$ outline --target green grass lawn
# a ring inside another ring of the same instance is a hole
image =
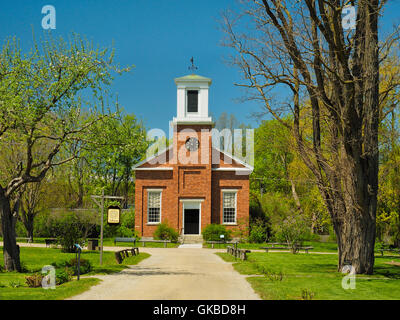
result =
[[[234,267],[239,273],[249,275],[259,275],[247,278],[256,292],[260,295],[262,299],[273,300],[302,299],[302,292],[305,290],[314,294],[313,299],[332,300],[385,299],[400,299],[400,267],[384,263],[392,261],[400,262],[399,256],[375,257],[375,275],[356,275],[356,289],[350,289],[346,290],[342,288],[342,280],[344,275],[337,271],[337,255],[280,253],[276,252],[266,253],[255,252],[248,254],[248,261],[235,261],[235,258],[225,253],[216,253],[226,261],[233,262]],[[284,274],[281,281],[280,274]]]
[[[14,300],[18,299],[27,300],[35,299],[58,300],[73,296],[87,290],[92,286],[98,283],[101,280],[93,278],[85,278],[86,276],[98,274],[109,274],[121,271],[129,265],[134,265],[151,255],[145,253],[141,253],[137,256],[133,256],[125,259],[122,264],[118,265],[113,252],[103,252],[103,265],[99,266],[99,252],[85,251],[81,252],[81,258],[89,260],[93,266],[93,270],[89,273],[82,275],[80,281],[76,281],[76,277],[73,277],[73,281],[65,283],[56,287],[56,289],[30,288],[25,284],[25,276],[29,275],[35,272],[41,272],[42,267],[54,263],[61,263],[75,257],[75,253],[63,253],[60,249],[46,248],[38,248],[20,247],[21,264],[27,271],[23,273],[9,272],[0,272],[0,300]],[[0,252],[0,262],[3,262],[3,252],[1,247]]]

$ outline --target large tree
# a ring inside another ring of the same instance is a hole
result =
[[[127,206],[129,190],[133,190],[134,186],[133,179],[134,173],[132,169],[134,165],[140,161],[145,154],[149,144],[146,140],[146,132],[142,123],[132,114],[123,115],[121,111],[118,116],[111,119],[105,119],[97,123],[92,133],[94,137],[92,140],[96,142],[87,145],[86,157],[92,176],[95,176],[97,184],[108,189],[109,195],[123,195],[125,199],[124,206]]]
[[[379,91],[379,67],[392,43],[392,37],[379,44],[378,39],[378,23],[385,1],[375,0],[304,0],[300,1],[272,0],[245,1],[245,7],[241,15],[232,18],[230,14],[224,15],[227,44],[238,52],[233,61],[240,67],[247,82],[241,84],[255,91],[255,98],[261,99],[270,114],[291,130],[296,142],[297,149],[303,161],[311,171],[331,217],[338,242],[338,270],[350,263],[357,273],[373,274],[378,184],[378,129],[381,117],[380,104],[384,103],[385,93]],[[348,21],[342,21],[342,13],[347,5],[352,5],[356,12],[354,30]],[[250,29],[240,33],[236,27],[242,20]],[[311,135],[306,134],[302,125],[312,127]],[[291,122],[284,120],[288,113],[292,113]],[[388,90],[399,84],[394,82],[388,85]]]
[[[16,243],[15,225],[18,208],[10,206],[14,196],[24,184],[42,181],[51,168],[73,160],[78,154],[71,154],[63,158],[60,151],[69,142],[73,142],[78,146],[84,141],[92,126],[105,117],[99,105],[107,94],[106,89],[112,79],[112,71],[124,72],[113,65],[113,53],[95,48],[89,43],[75,35],[68,41],[49,38],[35,45],[29,53],[23,54],[16,41],[10,40],[5,43],[0,54],[0,151],[13,146],[23,151],[23,156],[13,165],[14,169],[11,175],[0,171],[0,211],[2,223],[4,267],[9,271],[21,271],[19,249]],[[90,112],[90,116],[83,118],[79,115],[85,107]],[[44,144],[47,148],[43,149]]]

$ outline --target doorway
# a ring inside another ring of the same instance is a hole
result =
[[[200,233],[200,202],[185,202],[183,205],[183,218],[184,234],[187,235],[199,235]]]

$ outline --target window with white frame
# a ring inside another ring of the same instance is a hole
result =
[[[226,224],[232,224],[236,223],[236,195],[236,191],[223,191],[223,223]]]
[[[148,193],[148,223],[160,223],[161,219],[161,191],[149,190]]]

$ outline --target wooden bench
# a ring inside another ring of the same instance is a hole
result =
[[[282,247],[284,246],[280,247],[270,246],[272,247],[260,247],[260,249],[264,249],[267,253],[270,250],[290,250],[292,249],[288,246]],[[300,247],[297,249],[302,250],[303,250],[308,254],[310,249],[311,250],[314,248],[310,246],[307,247]]]
[[[164,248],[168,247],[167,246],[167,243],[171,243],[171,241],[169,240],[158,240],[146,239],[148,240],[144,239],[146,240],[138,240],[138,242],[142,242],[142,246],[145,247],[145,243],[147,242],[154,243],[164,243]]]
[[[386,249],[378,249],[377,251],[381,253],[382,257],[384,255],[384,251],[390,252],[394,252],[400,254],[400,248],[396,248],[392,249],[388,248]]]
[[[302,247],[298,248],[301,250],[305,250],[305,254],[306,252],[308,255],[308,251],[313,249],[314,248],[310,246],[308,247]]]
[[[114,244],[115,246],[117,242],[130,242],[134,244],[132,245],[135,245],[137,240],[136,238],[121,237],[118,237],[114,238]]]
[[[240,258],[242,260],[247,260],[247,253],[248,253],[252,252],[250,250],[242,249],[238,249],[232,246],[228,246],[227,249],[227,253],[232,255],[236,258]]]
[[[45,241],[46,247],[50,246],[51,244],[55,244],[57,243],[57,239],[55,238],[46,238]]]
[[[135,247],[136,248],[127,249],[115,252],[115,257],[118,264],[121,264],[123,260],[124,259],[130,256],[135,256],[139,254],[139,248]]]
[[[29,243],[32,243],[33,242],[31,237],[17,237],[16,239],[17,241],[22,240],[26,240],[28,244]]]

